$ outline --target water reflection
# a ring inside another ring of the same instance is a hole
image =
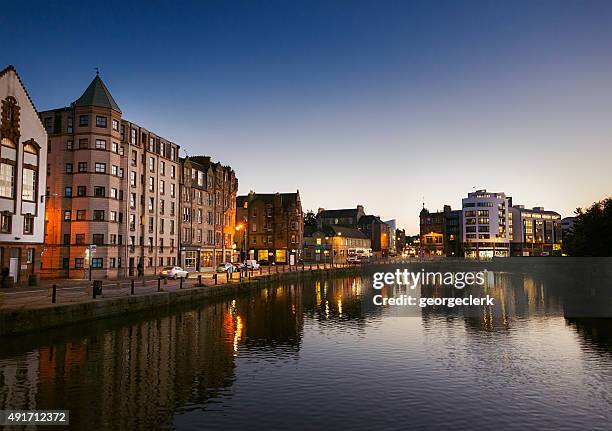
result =
[[[463,307],[430,307],[418,310],[418,319],[403,318],[396,308],[369,306],[372,293],[370,276],[330,278],[265,288],[220,304],[193,305],[194,309],[181,309],[105,321],[23,337],[2,340],[0,355],[0,409],[70,409],[73,429],[152,429],[162,426],[190,429],[205,427],[252,425],[261,419],[261,412],[279,412],[266,418],[268,426],[289,426],[293,417],[320,426],[344,425],[359,428],[394,425],[374,416],[362,416],[358,393],[387,397],[384,409],[404,408],[413,405],[461,393],[465,404],[484,405],[496,412],[495,424],[502,427],[538,425],[552,407],[538,398],[538,389],[545,392],[560,375],[558,360],[571,361],[578,369],[588,363],[596,380],[566,375],[564,389],[585,402],[552,393],[551,405],[574,404],[573,419],[562,418],[570,428],[588,415],[599,411],[599,418],[589,426],[594,429],[610,420],[612,373],[612,326],[609,319],[566,318],[569,300],[578,296],[553,274],[491,272],[482,290],[466,289],[456,295],[488,293],[496,298],[495,305],[470,312]],[[440,415],[425,409],[414,420],[424,426],[442,425]],[[417,295],[432,297],[449,295],[442,286],[420,286]],[[491,427],[490,419],[474,417],[455,423],[457,429],[468,429],[481,419],[481,426]],[[517,394],[529,396],[538,406],[508,405]],[[442,403],[440,409],[450,414],[462,415],[449,403]],[[521,408],[534,413],[518,421],[513,418]],[[322,413],[314,413],[317,407],[323,412],[335,409],[343,421]],[[362,379],[364,373],[376,377],[375,382]],[[508,396],[498,393],[503,386]],[[587,392],[600,391],[587,398]]]

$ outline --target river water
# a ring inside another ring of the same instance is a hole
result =
[[[331,278],[274,286],[215,304],[194,304],[185,308],[141,314],[0,340],[0,409],[70,409],[71,429],[106,430],[167,429],[370,429],[375,428],[398,429],[612,429],[612,320],[606,319],[567,318],[569,296],[542,274],[496,273],[486,292],[496,297],[496,304],[467,314],[463,308],[425,308],[406,318],[395,308],[372,307],[369,302],[372,292],[370,276]]]

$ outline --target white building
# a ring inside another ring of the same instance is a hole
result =
[[[0,130],[0,259],[2,272],[7,269],[14,282],[22,284],[34,279],[39,271],[44,238],[46,174],[47,160],[47,135],[32,101],[14,67],[8,66],[0,72],[0,99],[1,107]]]
[[[485,259],[495,257],[508,257],[510,250],[509,227],[511,223],[509,210],[510,200],[504,193],[490,192],[479,190],[468,194],[467,198],[462,198],[464,251],[466,258],[472,258]]]
[[[389,231],[390,233],[388,237],[389,238],[388,242],[389,254],[392,256],[396,255],[397,251],[396,242],[396,237],[395,235],[397,226],[396,219],[393,219],[383,222],[389,226]]]
[[[561,256],[562,233],[561,217],[559,213],[552,211],[548,211],[541,207],[526,208],[522,205],[514,205],[510,207],[510,230],[511,252],[512,256]]]

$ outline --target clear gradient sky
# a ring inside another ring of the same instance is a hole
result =
[[[96,65],[126,117],[178,143],[190,154],[207,154],[235,168],[242,192],[301,191],[304,209],[352,207],[362,203],[368,213],[398,219],[398,226],[416,234],[423,196],[429,210],[441,209],[445,202],[459,209],[462,197],[475,187],[507,192],[517,204],[539,205],[571,216],[574,209],[612,194],[612,1],[420,1],[252,1],[238,2],[128,2],[14,1],[3,4],[0,16],[1,66],[15,64],[39,110],[65,106],[80,96],[93,77]]]

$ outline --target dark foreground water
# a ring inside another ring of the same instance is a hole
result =
[[[566,319],[568,296],[544,275],[496,273],[485,290],[496,297],[496,304],[468,317],[462,309],[426,309],[414,317],[397,317],[397,310],[362,306],[362,298],[372,292],[368,278],[339,278],[274,287],[218,304],[202,304],[160,315],[160,312],[100,322],[0,341],[0,409],[70,409],[71,429],[103,430],[170,429],[371,429],[376,428],[399,429],[612,429],[612,325],[608,319]]]

